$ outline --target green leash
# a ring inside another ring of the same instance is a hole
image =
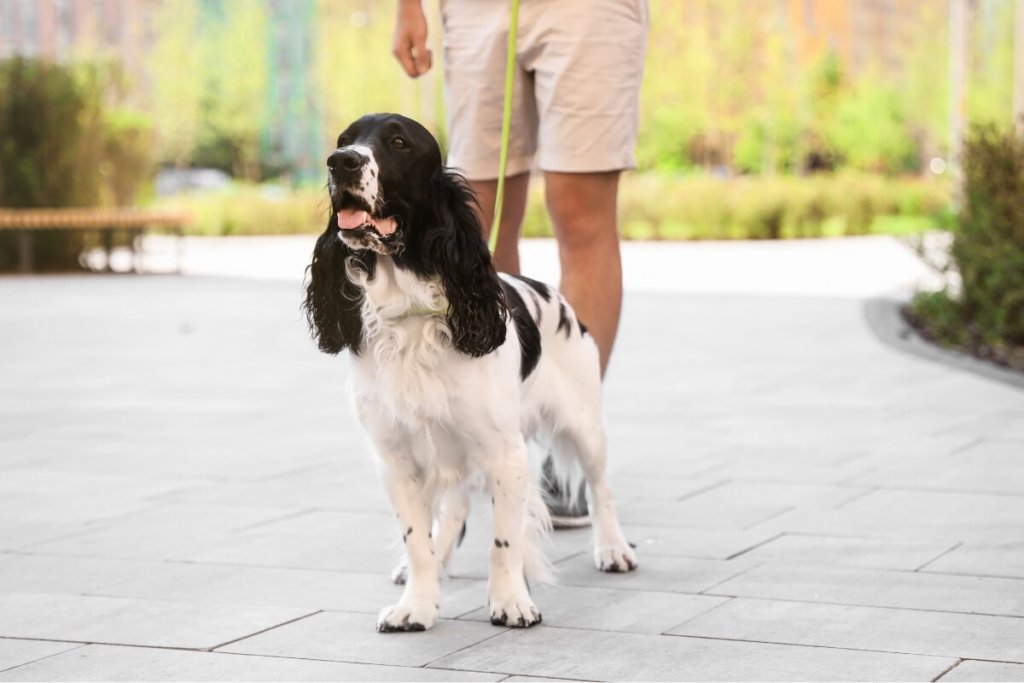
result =
[[[488,246],[492,256],[496,249],[503,206],[505,178],[508,158],[515,65],[515,52],[518,28],[518,20],[519,0],[512,0],[508,38],[504,99],[498,179],[495,202],[494,214],[488,242]]]

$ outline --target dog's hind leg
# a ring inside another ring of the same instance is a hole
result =
[[[635,552],[625,539],[620,526],[610,487],[606,480],[606,468],[607,458],[606,439],[602,422],[598,420],[580,421],[555,435],[553,444],[562,456],[576,457],[581,465],[589,491],[589,505],[595,540],[594,561],[599,570],[607,572],[630,572],[638,566]]]
[[[469,495],[463,487],[447,491],[443,499],[442,508],[434,527],[433,534],[435,550],[443,566],[447,568],[450,564],[451,555],[456,547],[460,545],[466,530],[466,521],[469,511]],[[391,578],[394,583],[401,585],[406,583],[408,571],[406,562],[402,560],[392,572]]]
[[[435,552],[431,529],[434,501],[414,472],[401,465],[404,459],[400,454],[381,457],[382,479],[399,521],[405,546],[408,577],[402,597],[396,605],[385,607],[378,616],[377,627],[380,632],[427,630],[436,622],[440,606],[440,562]]]

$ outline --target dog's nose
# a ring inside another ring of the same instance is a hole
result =
[[[361,167],[364,162],[363,156],[354,150],[346,149],[334,151],[327,159],[327,166],[333,172],[337,172],[343,170],[354,171]]]

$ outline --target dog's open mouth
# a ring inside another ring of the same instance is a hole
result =
[[[397,225],[394,217],[375,217],[367,210],[360,206],[344,206],[337,213],[337,223],[340,230],[344,231],[365,228],[371,228],[381,235],[386,236],[395,232]]]

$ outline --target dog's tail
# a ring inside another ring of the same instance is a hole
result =
[[[553,568],[544,550],[551,528],[551,522],[547,506],[537,486],[531,482],[527,494],[524,537],[524,547],[523,558],[525,575],[528,580],[543,583],[554,583]]]

